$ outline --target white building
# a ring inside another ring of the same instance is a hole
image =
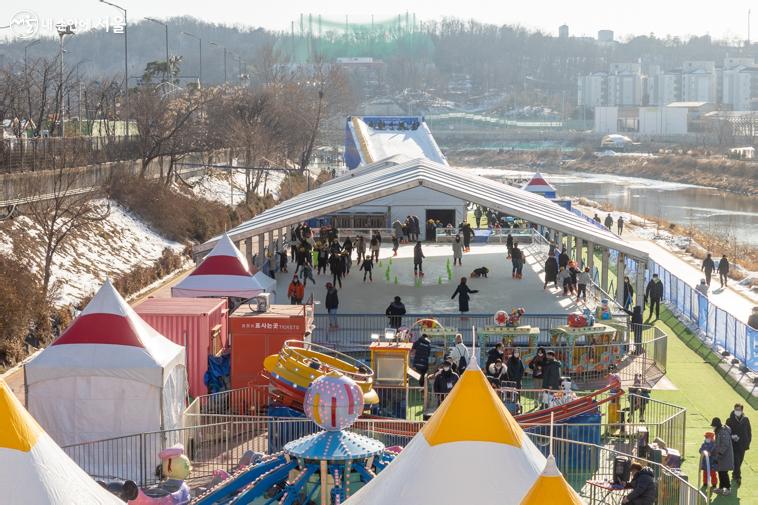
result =
[[[682,72],[682,101],[691,102],[703,102],[716,103],[718,95],[717,92],[718,84],[715,63],[711,61],[687,61],[683,63]]]
[[[618,107],[614,106],[600,106],[595,108],[593,132],[606,134],[615,133],[618,131]]]
[[[598,107],[607,104],[607,74],[603,73],[593,73],[588,75],[579,76],[578,81],[578,106],[590,108]]]
[[[756,110],[758,106],[756,102],[758,98],[758,66],[755,66],[753,58],[725,58],[722,75],[721,100],[724,105],[729,107],[733,110],[742,111]]]
[[[641,107],[639,110],[639,135],[679,135],[686,134],[688,130],[688,109],[679,107]]]
[[[664,71],[658,65],[653,65],[648,69],[648,73],[646,77],[646,82],[647,104],[651,106],[656,105],[660,106],[681,100],[681,70],[672,70]]]
[[[628,106],[641,105],[643,92],[641,65],[638,63],[615,63],[611,64],[610,71],[608,78],[608,105]]]

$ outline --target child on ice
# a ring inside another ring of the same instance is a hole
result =
[[[363,282],[366,282],[366,276],[368,275],[370,282],[373,282],[372,272],[373,266],[373,260],[371,256],[367,256],[364,260],[360,268],[362,270],[364,270]]]

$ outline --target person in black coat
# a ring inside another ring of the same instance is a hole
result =
[[[732,474],[732,478],[738,485],[741,484],[741,468],[746,451],[750,449],[752,439],[752,435],[750,421],[744,414],[744,405],[737,403],[725,424],[731,429],[734,460],[734,469]]]
[[[342,288],[342,284],[341,280],[344,274],[344,263],[340,254],[338,253],[332,253],[329,262],[331,272],[333,276],[332,284],[336,286],[338,283],[340,288]]]
[[[498,342],[495,347],[489,350],[487,355],[487,359],[485,365],[485,369],[488,367],[498,359],[502,361],[504,356],[504,346],[502,342]]]
[[[459,375],[452,370],[452,364],[446,360],[436,374],[434,378],[433,388],[433,392],[439,395],[444,395],[449,393],[458,381]]]
[[[623,498],[622,504],[627,505],[653,505],[657,502],[658,494],[657,485],[655,481],[655,476],[653,470],[647,467],[643,467],[638,463],[632,463],[630,469],[633,476],[626,487],[633,490]]]
[[[498,358],[496,361],[486,367],[486,376],[493,388],[499,388],[504,387],[502,383],[508,381],[508,375],[506,367],[503,364],[502,360]]]
[[[532,370],[532,374],[534,379],[539,379],[543,377],[543,369],[546,359],[545,350],[543,347],[539,347],[534,358],[530,361],[528,366]]]
[[[629,323],[631,332],[633,333],[635,346],[634,354],[637,355],[643,353],[642,340],[642,336],[644,327],[643,324],[643,311],[641,306],[637,305],[632,310],[622,309],[631,316]]]
[[[508,234],[506,240],[508,255],[509,260],[512,256],[512,253],[514,242],[513,236],[509,233]]]
[[[562,248],[561,252],[559,255],[558,259],[559,267],[567,268],[570,260],[565,248]]]
[[[653,309],[655,308],[656,319],[659,319],[660,303],[663,297],[663,284],[657,274],[654,274],[646,287],[645,297],[650,305],[649,304],[650,313],[648,319],[652,319]]]
[[[506,364],[508,376],[508,380],[515,383],[517,389],[521,389],[523,376],[525,371],[524,365],[520,357],[520,352],[516,348],[508,359]]]
[[[634,294],[634,289],[628,276],[624,276],[623,293],[623,308],[628,309],[632,306]]]
[[[419,382],[420,386],[424,387],[425,378],[428,371],[429,363],[429,359],[431,352],[431,342],[426,334],[422,334],[413,344],[412,349],[413,356],[412,363],[414,370],[420,374]]]
[[[406,309],[405,305],[401,302],[401,298],[399,296],[395,296],[393,301],[386,309],[385,313],[389,318],[389,326],[392,328],[397,329],[401,327],[402,316],[406,314]]]
[[[555,355],[554,351],[548,351],[546,354],[546,358],[543,367],[542,388],[556,391],[560,389],[561,383],[561,371],[562,363],[555,359]]]
[[[467,285],[467,281],[466,277],[462,277],[460,283],[453,294],[451,299],[455,299],[456,295],[459,295],[458,301],[459,303],[459,312],[465,313],[469,311],[469,306],[470,294],[478,293],[478,290],[471,290]]]
[[[423,260],[425,256],[422,250],[422,244],[419,240],[414,247],[413,255],[414,267],[414,276],[423,276]]]
[[[471,238],[473,237],[474,233],[473,229],[472,229],[470,224],[464,223],[463,227],[461,231],[463,237],[464,247],[466,252],[470,251],[470,246]]]
[[[701,272],[702,270],[705,274],[706,283],[709,287],[711,283],[711,278],[712,274],[715,269],[715,264],[712,258],[711,253],[707,253],[707,255],[703,262],[701,266]]]
[[[337,315],[337,311],[339,304],[338,290],[334,287],[332,283],[327,283],[326,286],[327,291],[325,299],[325,307],[329,315],[329,325],[330,329],[334,329],[338,328]]]
[[[728,275],[730,267],[730,265],[726,255],[723,255],[718,265],[717,269],[718,269],[721,286],[722,288],[727,286]]]
[[[554,255],[549,255],[546,261],[544,266],[545,274],[545,280],[544,284],[543,289],[545,289],[549,283],[553,283],[557,289],[557,280],[558,268],[559,266]]]

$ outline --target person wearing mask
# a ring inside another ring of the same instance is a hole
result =
[[[297,275],[293,277],[292,281],[289,285],[288,290],[288,295],[290,299],[291,304],[294,305],[301,304],[304,297],[304,285],[300,281]]]
[[[749,450],[752,438],[751,426],[748,418],[744,413],[744,405],[737,403],[725,424],[730,428],[732,441],[734,460],[734,469],[732,475],[732,479],[737,485],[741,485],[741,467],[745,456],[745,452]]]
[[[716,417],[711,422],[716,438],[713,458],[716,462],[719,479],[719,487],[713,492],[723,495],[729,495],[731,492],[731,486],[729,472],[734,470],[734,458],[732,434],[730,427],[727,425],[722,425],[720,418]]]
[[[325,307],[327,310],[329,317],[329,329],[335,329],[339,328],[337,320],[337,312],[339,304],[338,290],[336,289],[332,283],[326,283],[326,288]]]
[[[511,254],[513,269],[513,278],[517,279],[521,279],[523,275],[523,271],[524,257],[520,248],[519,250],[518,244],[514,244]]]
[[[752,312],[748,319],[747,323],[750,328],[758,330],[758,306],[754,306],[756,307],[753,307]]]
[[[495,362],[487,366],[487,371],[486,375],[491,385],[495,388],[502,388],[502,383],[508,381],[508,375],[507,370],[503,363],[501,359],[498,358]]]
[[[618,235],[620,236],[623,234],[624,222],[623,216],[619,216],[618,220],[617,221],[617,227]]]
[[[545,275],[545,279],[543,289],[545,289],[549,283],[553,283],[555,287],[559,287],[558,286],[557,276],[559,268],[558,262],[556,261],[555,257],[549,254],[544,266]]]
[[[701,267],[701,271],[705,273],[706,284],[710,287],[712,273],[715,269],[715,264],[713,260],[710,251],[706,256],[702,263]]]
[[[461,277],[460,283],[451,297],[451,299],[455,299],[456,296],[459,295],[458,301],[459,305],[459,311],[462,313],[467,313],[469,310],[469,306],[470,294],[478,293],[478,290],[471,290],[467,285],[467,277]]]
[[[413,257],[414,265],[414,276],[423,276],[423,260],[425,257],[422,250],[422,244],[419,240],[414,247]]]
[[[452,364],[449,359],[442,363],[442,366],[435,376],[433,386],[433,392],[438,395],[440,395],[440,400],[442,399],[441,396],[450,393],[457,382],[460,376],[452,370]]]
[[[658,491],[654,473],[652,469],[648,467],[643,467],[640,463],[635,462],[630,465],[630,471],[631,479],[625,487],[632,490],[622,499],[622,505],[654,505],[658,497]]]
[[[415,371],[419,373],[419,385],[423,388],[429,365],[429,359],[431,352],[431,342],[427,334],[424,333],[414,342],[412,348],[412,364]]]
[[[560,267],[559,271],[557,275],[557,280],[558,284],[563,290],[563,294],[564,296],[568,295],[571,279],[570,272],[564,267]]]
[[[634,293],[634,289],[628,276],[624,276],[623,293],[623,307],[628,310],[632,306],[633,302]]]
[[[542,379],[543,375],[543,368],[545,364],[546,359],[546,355],[544,347],[539,347],[534,358],[529,362],[528,366],[532,371],[532,375],[534,379]]]
[[[462,265],[462,258],[463,246],[461,242],[461,238],[460,235],[456,235],[452,244],[453,256],[454,262],[453,260],[453,265]]]
[[[711,492],[715,491],[718,480],[717,473],[715,469],[715,460],[712,459],[712,455],[715,448],[715,433],[709,431],[704,433],[704,440],[699,449],[699,453],[702,455],[701,468],[703,477],[702,481],[705,486],[711,488]]]
[[[487,359],[484,367],[488,367],[498,359],[503,360],[504,354],[504,346],[502,342],[498,342],[495,347],[489,350],[487,355]]]
[[[555,352],[551,350],[546,353],[546,358],[543,367],[542,388],[545,389],[555,391],[559,390],[561,386],[561,371],[562,363],[555,359]]]
[[[450,350],[449,355],[452,359],[454,369],[459,375],[464,372],[469,363],[470,357],[470,352],[466,345],[464,344],[462,335],[459,333],[455,335],[455,344]]]
[[[587,297],[587,287],[591,282],[590,270],[589,267],[585,267],[585,269],[578,274],[577,295],[577,301],[582,300],[586,303]]]
[[[727,286],[728,276],[730,265],[726,255],[723,255],[719,262],[717,267],[719,275],[721,286],[723,288]]]
[[[519,349],[514,349],[512,353],[508,359],[506,364],[508,377],[508,381],[515,383],[516,389],[522,389],[522,381],[525,370],[524,365],[520,357],[520,353]]]
[[[653,311],[655,307],[655,315],[656,319],[659,319],[660,303],[663,297],[663,284],[657,274],[654,274],[646,287],[645,297],[648,300],[650,313],[648,319],[652,319]]]
[[[402,324],[402,316],[406,314],[406,307],[402,302],[400,296],[395,296],[394,299],[387,308],[385,314],[389,319],[389,327],[396,329],[400,328]]]

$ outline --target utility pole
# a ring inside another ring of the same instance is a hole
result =
[[[99,0],[100,2],[118,9],[122,11],[124,16],[124,89],[125,111],[125,132],[127,139],[129,136],[129,104],[128,81],[129,78],[128,73],[128,34],[127,11],[125,8],[105,0]]]
[[[198,79],[201,86],[202,86],[202,38],[190,33],[182,31],[182,35],[183,34],[197,40],[199,43],[198,50],[199,48],[199,72]]]
[[[60,25],[56,27],[60,40],[59,52],[60,74],[60,91],[59,112],[60,116],[59,118],[61,125],[61,138],[65,138],[64,104],[64,65],[63,56],[64,52],[63,47],[63,43],[65,35],[73,35],[75,27],[72,25]]]
[[[31,119],[32,115],[31,104],[31,98],[29,88],[28,65],[28,49],[40,43],[40,38],[31,42],[24,47],[24,77],[25,85],[27,96],[27,105],[29,108],[28,113],[27,122]]]
[[[226,46],[224,46],[215,42],[209,42],[209,44],[214,46],[223,48],[223,52],[224,56],[223,55],[224,73],[224,83],[228,83],[227,64],[227,50]]]
[[[169,53],[168,34],[168,27],[167,23],[158,20],[153,18],[147,17],[146,20],[164,26],[165,32],[165,65],[164,81],[169,81],[170,69]]]

